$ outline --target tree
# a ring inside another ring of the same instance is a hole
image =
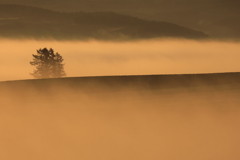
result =
[[[56,78],[66,76],[66,74],[64,70],[64,64],[62,63],[64,59],[62,57],[59,53],[54,53],[54,51],[51,47],[49,50],[46,48],[41,49],[37,50],[37,54],[33,54],[33,60],[31,61],[30,62],[31,65],[36,66],[36,69],[32,72],[34,73],[29,73],[35,78]]]

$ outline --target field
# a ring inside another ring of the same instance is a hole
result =
[[[125,76],[84,77],[12,81],[0,82],[0,142],[0,159],[7,160],[13,159],[24,160],[82,159],[87,160],[134,159],[143,160],[147,159],[190,160],[214,159],[223,160],[227,159],[236,160],[240,158],[239,148],[240,140],[239,136],[240,132],[240,98],[240,73],[217,73],[213,74],[197,74]]]

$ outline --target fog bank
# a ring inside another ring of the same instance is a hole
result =
[[[45,47],[50,48],[50,47],[61,54],[65,60],[65,70],[68,77],[81,76],[91,76],[114,75],[134,75],[157,74],[173,74],[196,73],[225,72],[236,72],[240,71],[240,65],[239,61],[240,57],[240,47],[239,42],[196,41],[167,39],[165,40],[153,40],[126,42],[119,42],[85,41],[47,41],[25,40],[7,40],[1,39],[1,46],[2,50],[0,54],[0,81],[8,80],[27,79],[33,78],[28,74],[33,71],[34,67],[29,64],[32,58],[31,54],[36,54],[36,50]]]
[[[102,160],[122,159],[129,160],[137,159],[140,160],[155,160],[159,159],[168,160],[210,160],[214,159],[223,160],[229,159],[236,160],[240,158],[239,148],[240,140],[240,120],[239,97],[240,93],[239,89],[229,88],[209,88],[193,90],[186,88],[181,89],[153,90],[145,90],[126,88],[116,91],[109,92],[104,87],[94,86],[99,88],[99,93],[87,93],[83,91],[58,85],[47,91],[40,91],[29,87],[19,90],[12,88],[12,90],[0,90],[0,159],[7,160],[11,160],[15,159],[22,160],[63,160],[67,159]]]

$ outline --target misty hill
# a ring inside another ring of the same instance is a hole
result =
[[[113,11],[119,13],[130,15],[149,20],[161,21],[165,21],[184,26],[194,29],[202,31],[212,37],[221,38],[240,38],[240,9],[239,11],[240,4],[240,0],[181,0],[183,1],[175,0],[117,0],[73,0],[41,0],[43,1],[35,0],[0,0],[0,3],[17,4],[36,6],[58,11],[74,12],[79,11]]]
[[[82,77],[61,78],[29,80],[13,81],[0,82],[0,88],[4,89],[17,90],[19,89],[23,91],[29,88],[33,88],[42,91],[46,91],[54,88],[60,91],[63,88],[70,88],[76,91],[78,90],[90,92],[94,93],[95,91],[101,91],[104,87],[105,91],[117,91],[127,89],[154,90],[162,91],[172,89],[184,89],[194,91],[215,90],[240,90],[240,73],[215,73],[211,74],[194,74],[172,75],[150,75],[128,76],[116,76]]]
[[[92,77],[53,79],[29,80],[6,82],[0,82],[0,124],[1,160],[45,160],[82,159],[91,160],[96,159],[105,160],[120,159],[127,160],[166,159],[172,160],[183,159],[189,160],[206,159],[221,160],[225,159],[236,160],[240,158],[239,147],[240,98],[240,73],[225,73],[221,74],[175,75],[129,76]]]
[[[86,39],[90,38],[101,39],[139,39],[146,38],[169,37],[189,38],[193,39],[206,38],[209,36],[201,32],[192,30],[191,29],[167,22],[149,21],[134,17],[112,12],[93,12],[89,13],[85,12],[74,12],[70,13],[62,12],[58,12],[40,8],[17,5],[0,5],[0,36],[3,37],[17,38],[22,37],[29,38],[43,38],[66,39]]]

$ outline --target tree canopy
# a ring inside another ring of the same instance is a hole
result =
[[[54,51],[52,48],[48,49],[46,48],[41,49],[37,50],[37,54],[33,54],[33,60],[29,63],[37,68],[32,72],[34,73],[29,73],[35,78],[57,78],[66,76],[66,74],[64,70],[64,64],[62,63],[64,59],[62,57],[58,52],[54,53]]]

